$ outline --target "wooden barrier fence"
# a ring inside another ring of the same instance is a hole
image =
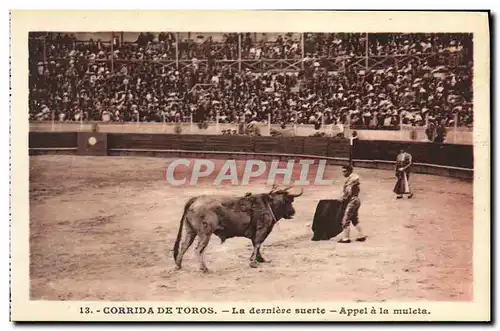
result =
[[[352,158],[353,166],[383,169],[393,169],[395,159],[402,146],[413,155],[414,164],[413,171],[419,173],[425,173],[467,179],[472,179],[474,158],[472,145],[439,144],[419,142],[356,140],[351,150],[347,139],[324,137],[264,137],[197,135],[156,134],[104,133],[96,133],[97,143],[95,138],[90,144],[91,134],[80,132],[29,132],[29,147],[30,155],[47,154],[71,154],[82,155],[85,149],[85,155],[135,155],[169,157],[195,157],[233,159],[267,159],[278,158],[283,159],[300,158],[325,159],[330,164],[347,164]],[[85,133],[85,139],[79,137]],[[80,144],[85,144],[84,149]],[[93,145],[96,149],[93,153]]]

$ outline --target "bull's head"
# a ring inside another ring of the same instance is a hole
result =
[[[282,218],[289,219],[293,218],[295,211],[293,207],[293,203],[295,198],[300,196],[304,193],[302,188],[301,192],[297,194],[290,193],[289,190],[293,187],[288,187],[284,189],[279,189],[274,185],[272,189],[268,195],[270,199],[270,204],[277,221]]]

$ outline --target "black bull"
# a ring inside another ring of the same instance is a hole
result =
[[[303,194],[303,190],[300,194],[292,194],[288,192],[289,188],[281,190],[273,189],[271,192],[240,197],[214,196],[200,196],[192,198],[186,203],[181,219],[177,238],[173,250],[173,254],[177,269],[181,268],[183,256],[192,244],[194,240],[198,235],[198,244],[196,248],[196,254],[203,272],[209,271],[204,262],[203,253],[209,242],[211,235],[214,234],[220,238],[222,243],[228,238],[237,237],[243,237],[251,239],[254,248],[250,260],[250,267],[257,267],[258,262],[265,262],[261,255],[260,250],[261,245],[271,232],[275,224],[282,218],[287,219],[293,218],[295,211],[292,205],[295,198]]]

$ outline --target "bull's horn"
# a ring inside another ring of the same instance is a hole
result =
[[[278,187],[275,183],[272,187],[271,191],[268,193],[272,193],[276,191]]]
[[[293,187],[291,186],[289,186],[284,189],[283,190],[283,191],[287,191]]]
[[[290,194],[291,196],[295,198],[296,197],[301,197],[299,196],[303,195],[303,190],[304,192],[303,188],[301,188],[301,192],[299,194],[293,195],[295,194]]]

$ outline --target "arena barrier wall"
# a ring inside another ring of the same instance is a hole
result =
[[[473,176],[473,145],[440,144],[417,142],[355,140],[352,147],[347,139],[326,137],[266,137],[207,135],[150,134],[106,133],[98,132],[99,137],[106,149],[105,154],[101,151],[91,155],[117,155],[167,157],[187,157],[225,159],[254,159],[269,160],[278,158],[284,160],[296,158],[309,159],[325,159],[329,165],[346,165],[352,160],[354,167],[361,167],[394,170],[394,161],[400,148],[404,146],[406,150],[412,154],[414,163],[413,172],[472,180]],[[88,140],[89,133],[79,132],[29,132],[29,155],[52,154],[61,154],[88,155],[88,149],[85,154],[78,147],[80,142]]]
[[[317,131],[312,124],[288,125],[283,131],[278,124],[267,125],[265,124],[256,124],[263,136],[270,136],[270,130],[276,130],[282,132],[286,136],[290,136],[307,137],[318,133],[322,133],[332,136],[343,132],[346,137],[350,136],[352,131],[356,131],[360,139],[367,140],[410,141],[425,142],[427,139],[424,127],[414,127],[404,126],[402,130],[378,130],[356,129],[344,129],[336,125],[325,125]],[[56,122],[44,121],[42,122],[30,122],[30,132],[89,132],[96,131],[104,133],[138,133],[161,134],[177,134],[176,129],[177,125],[170,123],[156,123],[144,122],[136,123],[132,122],[120,123],[86,122]],[[220,135],[223,130],[238,130],[238,124],[220,124],[210,123],[207,129],[199,129],[196,123],[183,123],[179,125],[182,135]],[[462,127],[456,128],[447,128],[448,132],[446,138],[446,143],[455,144],[464,144],[473,145],[473,132],[470,128]]]

